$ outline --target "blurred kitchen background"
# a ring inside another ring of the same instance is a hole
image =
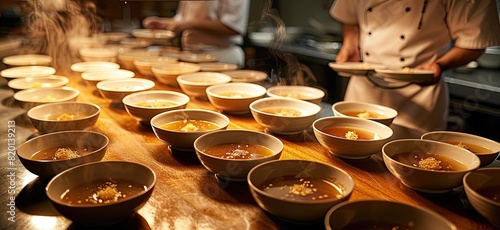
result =
[[[349,78],[338,76],[327,64],[333,60],[341,45],[341,25],[331,18],[328,12],[334,0],[272,0],[268,8],[265,0],[251,0],[248,29],[243,46],[247,58],[245,68],[266,71],[271,77],[272,83],[293,84],[298,82],[322,88],[328,93],[325,102],[332,103],[342,100]],[[443,76],[448,84],[451,98],[449,122],[449,129],[477,134],[500,141],[500,85],[500,47],[489,47],[484,55],[475,62],[460,68],[446,71]],[[147,16],[155,15],[163,17],[172,17],[175,13],[178,1],[172,0],[157,0],[153,1],[141,0],[93,0],[97,7],[97,11],[102,20],[101,32],[121,31],[128,32],[141,27],[141,20]],[[24,0],[0,0],[0,57],[15,54],[20,43],[17,39],[22,35],[22,21],[20,17]],[[286,34],[276,34],[276,26],[284,26]],[[271,16],[277,16],[281,22],[273,21]],[[297,75],[303,76],[301,81],[292,78]],[[496,3],[500,7],[500,0]]]

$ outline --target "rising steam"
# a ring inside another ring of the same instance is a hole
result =
[[[81,0],[31,0],[26,2],[24,13],[26,14],[24,18],[26,31],[25,32],[30,39],[24,52],[29,53],[37,53],[46,54],[52,57],[54,61],[52,64],[58,71],[67,72],[70,65],[78,60],[78,50],[85,44],[81,38],[89,38],[94,34],[99,31],[100,18],[96,15],[96,5],[92,2]]]

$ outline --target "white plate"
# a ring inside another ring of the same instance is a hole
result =
[[[47,66],[21,66],[19,67],[14,67],[5,69],[0,72],[0,76],[10,79],[18,78],[31,77],[44,77],[52,75],[56,72],[55,68]]]
[[[340,73],[338,74],[342,76],[361,75],[365,75],[370,71],[376,70],[374,69],[383,67],[379,65],[375,65],[361,62],[346,62],[342,63],[330,62],[329,67],[338,72]]]
[[[2,61],[7,65],[14,66],[25,66],[36,65],[43,66],[50,65],[50,64],[53,60],[53,58],[47,55],[39,54],[25,54],[23,55],[16,55],[4,57]]]
[[[119,69],[120,67],[120,65],[116,63],[110,62],[104,62],[97,61],[93,62],[81,62],[75,63],[71,65],[71,70],[77,72],[83,72],[91,70],[95,70],[112,69]]]
[[[132,31],[132,35],[139,38],[151,38],[155,39],[162,38],[171,38],[175,36],[175,33],[171,31],[167,30],[159,30],[141,29],[137,29]]]
[[[202,63],[198,64],[201,66],[201,71],[217,72],[224,71],[236,70],[238,67],[237,65],[233,64],[224,63],[218,62],[209,62],[207,63]]]
[[[218,57],[209,53],[196,53],[188,52],[184,52],[180,54],[179,60],[187,62],[199,63],[210,62],[216,62],[220,59]]]
[[[49,88],[60,87],[66,85],[69,81],[68,77],[53,75],[52,76],[36,78],[22,78],[14,79],[8,82],[8,85],[11,89],[20,90],[31,88]]]
[[[434,72],[430,70],[414,69],[378,69],[378,68],[374,70],[379,74],[377,75],[379,75],[387,80],[392,80],[410,82],[414,82],[418,83],[423,82],[428,82],[432,81],[434,73]]]

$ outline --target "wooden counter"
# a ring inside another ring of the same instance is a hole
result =
[[[114,228],[129,229],[291,229],[295,228],[308,229],[324,229],[323,224],[301,225],[287,223],[263,211],[252,198],[246,182],[233,182],[219,181],[201,165],[194,152],[171,152],[165,143],[156,138],[150,127],[142,126],[128,114],[120,104],[111,104],[109,100],[100,97],[94,89],[86,86],[74,72],[70,77],[69,86],[77,88],[81,91],[78,101],[86,101],[98,104],[102,109],[98,122],[90,130],[105,133],[111,140],[104,160],[117,160],[137,162],[151,167],[159,177],[152,196],[145,206],[127,220]],[[328,163],[343,169],[355,179],[355,187],[350,200],[378,199],[398,201],[434,210],[452,221],[461,229],[494,229],[487,221],[473,210],[464,208],[459,197],[464,192],[460,189],[443,194],[427,194],[416,192],[402,185],[385,167],[380,152],[365,160],[346,160],[333,156],[317,142],[311,129],[301,134],[293,136],[278,136],[285,145],[281,159],[304,159]],[[80,227],[58,214],[45,196],[44,187],[46,183],[27,171],[17,158],[12,162],[8,157],[8,146],[18,146],[29,138],[39,134],[32,126],[24,110],[12,98],[13,92],[7,86],[5,81],[1,79],[0,98],[1,156],[1,170],[2,180],[2,218],[0,222],[1,229],[72,229]],[[244,116],[226,115],[232,120],[227,129],[244,129],[265,131],[249,114]],[[395,138],[419,137],[420,133],[394,126]],[[192,99],[186,108],[197,108],[216,110],[209,102]],[[330,106],[323,107],[322,117],[331,113]],[[15,137],[7,135],[8,127],[15,128]],[[165,86],[157,83],[155,89],[169,89]],[[16,208],[14,212],[8,212],[13,201]],[[13,172],[16,177],[6,177]],[[8,200],[14,196],[14,201]]]

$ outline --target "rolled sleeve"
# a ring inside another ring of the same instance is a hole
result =
[[[344,24],[352,25],[356,25],[360,22],[358,21],[357,8],[363,4],[359,4],[358,0],[335,0],[329,11],[331,17],[332,17],[336,20]]]
[[[222,6],[219,12],[219,20],[225,25],[241,34],[245,34],[248,21],[249,8],[250,0],[222,0],[221,2]]]

